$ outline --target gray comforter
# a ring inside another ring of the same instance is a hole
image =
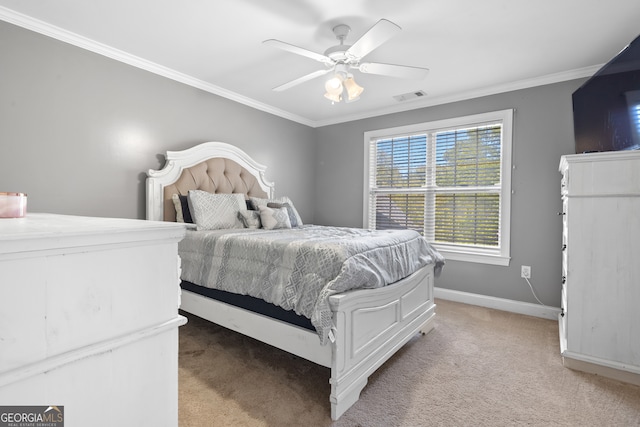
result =
[[[332,322],[328,299],[331,295],[353,289],[377,288],[396,282],[428,264],[435,263],[437,275],[444,263],[444,258],[419,234],[411,230],[375,231],[358,229],[307,225],[301,228],[281,230],[259,230],[243,229],[237,230],[187,231],[187,236],[179,243],[179,251],[182,261],[182,279],[199,285],[235,293],[257,297],[310,319],[318,333],[322,344],[326,343]]]

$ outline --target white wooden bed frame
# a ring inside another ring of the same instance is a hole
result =
[[[266,343],[331,369],[331,418],[336,420],[357,401],[371,374],[417,333],[425,334],[432,329],[435,315],[435,306],[433,297],[434,279],[434,265],[428,265],[406,278],[383,288],[351,291],[330,297],[330,306],[333,313],[333,319],[335,340],[323,346],[315,332],[274,319],[187,291],[182,290],[181,309],[222,326]],[[161,170],[149,170],[147,181],[147,220],[164,220],[163,207],[163,189],[177,180],[184,169],[208,159],[219,157],[233,160],[257,178],[261,186],[270,197],[274,197],[274,184],[266,181],[264,175],[266,167],[257,163],[241,150],[229,144],[218,142],[208,142],[183,151],[167,151],[166,163]]]

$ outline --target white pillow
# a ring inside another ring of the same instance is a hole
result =
[[[297,228],[303,225],[302,220],[293,203],[288,196],[285,196],[274,199],[265,199],[253,197],[249,198],[255,209],[259,210],[260,206],[265,206],[269,203],[289,204],[288,208],[295,218],[296,226]]]
[[[246,211],[246,203],[243,194],[214,194],[199,190],[190,190],[188,194],[188,202],[193,218],[198,230],[225,229],[245,228],[237,213],[241,211]]]
[[[292,229],[291,225],[288,212],[286,207],[279,208],[275,209],[264,206],[259,206],[260,216],[261,222],[263,228],[268,230],[277,229]]]

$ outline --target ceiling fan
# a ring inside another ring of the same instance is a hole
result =
[[[350,102],[357,100],[364,89],[357,84],[353,77],[352,70],[357,70],[363,73],[411,79],[421,79],[425,77],[429,70],[424,68],[401,65],[370,62],[362,62],[363,58],[375,49],[387,41],[401,30],[399,26],[389,20],[381,19],[352,45],[343,44],[351,29],[348,25],[342,24],[337,25],[333,28],[333,32],[340,43],[327,49],[323,54],[318,53],[274,39],[266,40],[262,43],[293,53],[313,59],[324,64],[325,68],[300,77],[289,82],[273,88],[274,91],[282,91],[332,72],[334,76],[325,83],[326,92],[324,96],[334,102],[339,102],[343,100]]]

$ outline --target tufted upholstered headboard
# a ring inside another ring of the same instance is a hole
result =
[[[272,198],[274,194],[274,184],[266,181],[264,175],[266,167],[254,161],[245,152],[234,146],[220,142],[206,142],[189,149],[181,151],[167,151],[165,164],[161,170],[149,170],[147,174],[146,216],[147,220],[176,221],[176,214],[172,199],[173,194],[187,195],[189,190],[202,190],[214,193],[243,193],[246,197],[250,196],[264,198]]]

